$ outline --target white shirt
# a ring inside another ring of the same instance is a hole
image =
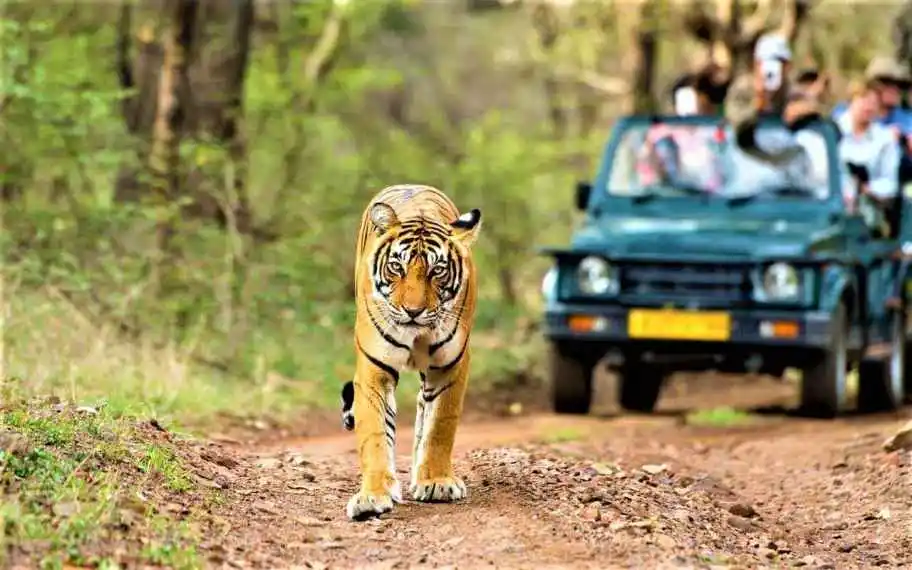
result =
[[[883,199],[894,197],[899,191],[898,175],[901,156],[898,144],[889,128],[876,123],[871,123],[866,131],[859,135],[854,134],[851,123],[850,113],[843,113],[836,122],[842,132],[842,138],[839,146],[841,165],[845,179],[844,191],[846,195],[854,198],[857,193],[857,186],[845,166],[848,161],[866,167],[870,176],[869,186],[871,194],[878,198]]]

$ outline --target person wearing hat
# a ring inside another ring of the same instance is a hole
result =
[[[889,235],[891,224],[896,222],[890,219],[895,199],[899,191],[899,172],[901,157],[901,148],[887,126],[877,122],[877,115],[882,101],[879,84],[875,80],[853,81],[848,109],[835,121],[842,132],[839,148],[840,158],[846,170],[844,194],[848,207],[859,211],[872,228]]]
[[[897,137],[899,133],[907,137],[912,133],[912,113],[902,108],[901,104],[903,91],[909,88],[912,82],[908,69],[895,59],[889,56],[877,56],[870,61],[865,71],[864,78],[872,87],[877,95],[878,105],[877,122],[892,129]],[[834,109],[832,115],[835,121],[848,109],[849,104],[844,102],[837,105]]]
[[[801,126],[807,120],[821,117],[818,101],[804,90],[794,88],[791,83],[792,52],[785,37],[776,33],[761,35],[755,46],[752,76],[741,76],[732,86],[726,105],[726,117],[733,126],[735,141],[741,150],[754,158],[770,165],[782,168],[804,168],[810,165],[825,163],[825,149],[818,144],[819,140],[814,137],[803,137],[800,132]],[[780,117],[788,129],[756,129],[762,117]]]

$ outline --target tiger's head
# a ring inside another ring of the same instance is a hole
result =
[[[385,309],[387,317],[394,323],[401,326],[426,327],[445,316],[455,303],[468,279],[470,248],[477,238],[481,227],[481,212],[476,208],[448,222],[425,218],[400,220],[391,206],[382,202],[374,205],[370,211],[370,218],[379,239],[370,261],[370,275],[375,297]]]

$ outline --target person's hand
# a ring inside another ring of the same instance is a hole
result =
[[[898,142],[902,141],[903,134],[899,127],[896,125],[891,125],[888,127],[894,138]]]
[[[856,208],[856,196],[854,192],[844,191],[843,194],[843,198],[846,209],[848,213],[854,213]]]

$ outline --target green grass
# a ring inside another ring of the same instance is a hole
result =
[[[685,419],[687,425],[721,427],[726,427],[744,425],[752,423],[756,420],[755,416],[749,413],[725,406],[692,412],[687,415]]]
[[[568,427],[553,429],[544,434],[541,438],[545,443],[561,443],[581,440],[586,435],[583,431],[576,428]]]
[[[0,485],[3,495],[0,505],[0,523],[2,542],[0,549],[0,566],[19,564],[39,568],[62,568],[64,564],[91,565],[101,568],[117,568],[125,555],[138,556],[139,561],[174,568],[197,568],[194,537],[186,522],[156,512],[161,501],[189,500],[194,490],[191,479],[172,445],[165,440],[152,442],[130,418],[113,414],[107,410],[34,401],[7,403],[0,410]]]

